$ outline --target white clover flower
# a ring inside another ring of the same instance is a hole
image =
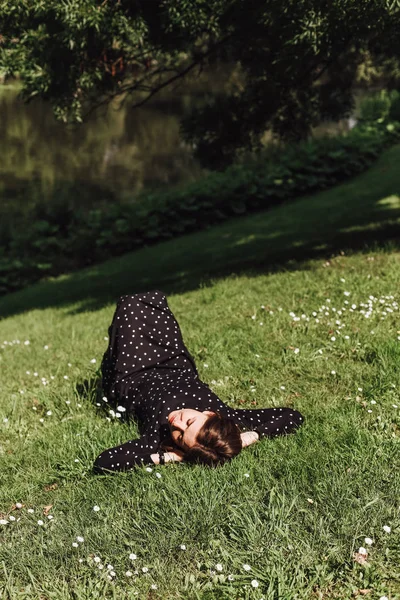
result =
[[[336,341],[336,337],[334,336],[333,335],[330,339],[332,340],[330,341],[334,341],[332,342]]]
[[[258,581],[254,579],[254,580],[251,581],[251,584],[253,588],[258,588],[259,586],[259,585]]]
[[[7,518],[9,518],[9,521],[14,521],[17,519],[12,515],[11,515]]]
[[[109,571],[114,569],[114,568],[110,563],[109,565],[108,563],[107,568]]]
[[[115,577],[116,576],[116,572],[112,570],[113,571],[109,571],[109,575],[112,577]]]
[[[161,477],[162,479],[162,477],[161,473],[157,472],[156,471],[155,476],[160,479]]]
[[[184,551],[186,550],[186,546],[185,544],[181,544],[180,547],[181,550]]]
[[[132,572],[128,570],[128,572],[127,570],[125,574],[126,576],[127,577],[132,577]]]
[[[389,534],[390,532],[391,534],[391,527],[386,525],[384,525],[383,528],[384,531]]]
[[[84,538],[81,536],[77,536],[76,539],[79,543],[83,543],[84,542]]]
[[[151,473],[153,469],[150,467],[146,467],[146,469],[145,470],[150,473],[150,471]]]
[[[227,578],[228,580],[229,581],[233,581],[234,579],[234,577],[231,573],[230,576],[229,574]]]
[[[37,523],[39,526],[43,526],[44,524],[45,523],[41,520],[38,520]]]
[[[157,589],[157,585],[156,584],[152,584],[151,587],[152,590],[156,590]]]
[[[30,508],[26,510],[28,511],[27,512],[31,514],[35,513],[34,512],[34,509]]]
[[[220,572],[224,569],[223,568],[222,564],[219,563],[215,565],[216,570]]]
[[[93,364],[96,363],[96,358],[94,358],[89,361]]]
[[[368,552],[367,551],[364,547],[360,547],[358,550],[358,553],[363,555],[367,556]]]
[[[137,559],[137,555],[133,553],[132,552],[129,556],[130,561],[131,560],[135,560]]]
[[[49,409],[46,413],[47,416],[51,416],[52,415],[52,411],[50,410]]]
[[[0,525],[4,525],[8,524],[8,521],[5,519],[0,519]]]
[[[77,542],[73,542],[72,545],[74,548],[78,548],[78,543]]]
[[[371,538],[367,537],[364,540],[367,545],[371,545],[373,544],[373,540]]]
[[[17,509],[21,509],[22,507],[22,503],[18,502],[15,504],[15,506]]]
[[[147,568],[149,567],[142,567],[142,571],[143,573],[147,573],[149,569]]]
[[[100,507],[96,505],[93,507],[93,511],[97,512],[100,511]]]
[[[93,559],[95,563],[99,563],[101,562],[101,558],[99,556],[95,556]]]
[[[248,564],[243,564],[243,568],[245,571],[249,571],[251,570],[251,566]]]

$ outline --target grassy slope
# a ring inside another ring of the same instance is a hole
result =
[[[400,404],[398,293],[400,258],[394,246],[346,255],[347,250],[397,235],[399,219],[400,147],[391,149],[371,171],[344,185],[293,204],[137,252],[93,269],[39,285],[1,300],[0,347],[0,511],[6,520],[13,515],[17,520],[0,526],[0,598],[202,598],[350,598],[359,589],[370,589],[369,598],[400,598],[399,548],[400,518],[399,408]],[[293,405],[306,415],[306,425],[293,437],[257,443],[225,468],[213,471],[181,465],[161,467],[108,477],[95,477],[89,472],[93,459],[102,449],[135,436],[135,426],[107,420],[95,405],[95,392],[84,393],[79,385],[94,377],[106,344],[104,339],[117,295],[155,287],[165,290],[202,375],[223,400],[237,407]],[[365,544],[364,536],[374,539],[366,567],[353,562],[353,552]],[[325,261],[328,250],[345,249],[346,254]],[[372,311],[367,319],[360,311],[372,295]],[[106,577],[107,564],[113,565],[116,576],[112,584]],[[104,570],[97,568],[93,555],[101,556]],[[73,549],[76,536],[83,536],[85,541]],[[42,513],[49,504],[52,521]],[[14,502],[23,502],[23,509],[13,509]],[[128,559],[132,551],[139,557],[133,562]]]

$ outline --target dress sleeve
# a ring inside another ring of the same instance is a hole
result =
[[[109,471],[128,471],[136,466],[154,464],[151,458],[151,454],[155,453],[158,449],[151,447],[154,445],[149,443],[148,436],[144,435],[141,438],[129,441],[116,447],[105,450],[96,458],[93,469],[98,474]]]
[[[256,431],[260,437],[272,437],[287,434],[298,428],[303,422],[304,418],[299,412],[291,408],[270,408],[266,409],[248,409],[236,410],[236,416],[238,420],[238,426],[243,425],[248,429],[252,431]]]

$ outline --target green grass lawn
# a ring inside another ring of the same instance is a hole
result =
[[[0,599],[190,599],[263,600],[379,598],[400,599],[400,331],[399,306],[400,257],[396,243],[400,220],[400,147],[387,151],[371,171],[341,186],[282,207],[133,253],[91,269],[40,284],[1,299],[0,346]],[[106,476],[91,475],[93,459],[104,449],[137,436],[136,426],[106,417],[94,387],[117,295],[157,288],[166,291],[202,377],[225,402],[236,407],[293,406],[305,415],[305,424],[294,436],[257,442],[228,465],[214,470],[181,464]],[[366,565],[355,561],[359,547],[367,548]]]

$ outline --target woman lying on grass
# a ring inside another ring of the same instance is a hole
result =
[[[240,453],[242,448],[253,443],[263,436],[275,436],[289,433],[300,425],[304,419],[300,413],[290,408],[274,408],[258,410],[235,410],[226,405],[199,379],[194,361],[184,344],[179,326],[168,306],[165,296],[159,291],[120,297],[109,332],[109,346],[102,361],[103,388],[109,403],[127,416],[137,419],[143,436],[105,451],[95,460],[95,472],[128,470],[140,464],[162,464],[173,461],[198,462],[212,466],[222,464]]]

